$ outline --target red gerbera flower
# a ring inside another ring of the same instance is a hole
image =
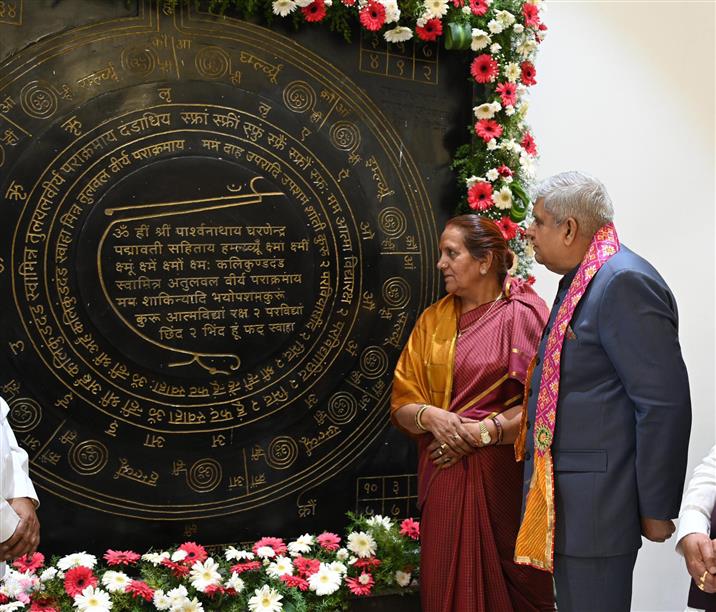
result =
[[[508,240],[514,239],[516,237],[519,226],[510,219],[509,217],[503,216],[497,223],[505,239]]]
[[[377,568],[381,565],[381,561],[375,557],[371,557],[367,558],[363,558],[359,559],[354,563],[354,567],[361,569]]]
[[[497,169],[499,175],[503,177],[509,177],[513,174],[510,168],[507,166],[503,164],[498,168]]]
[[[309,589],[309,584],[307,580],[299,576],[285,574],[280,576],[280,580],[289,587],[296,588],[301,591],[305,591]]]
[[[52,599],[43,598],[32,601],[29,612],[59,612],[60,608]]]
[[[356,1],[357,0],[341,0],[342,4],[349,7],[354,5]]]
[[[78,566],[67,571],[65,575],[64,585],[66,593],[71,597],[74,597],[82,593],[83,590],[89,586],[96,586],[98,582],[96,577],[90,569],[82,566]]]
[[[37,552],[30,555],[24,555],[16,559],[11,565],[21,572],[30,572],[34,573],[35,571],[43,566],[45,559],[43,553]]]
[[[216,584],[212,584],[207,586],[204,590],[204,594],[210,597],[214,597],[214,596],[223,594],[228,591],[223,586]]]
[[[319,571],[320,567],[320,561],[317,559],[312,559],[298,556],[300,557],[295,558],[293,562],[294,565],[302,577],[307,577]]]
[[[537,6],[529,3],[525,3],[522,9],[525,20],[525,25],[529,27],[538,27],[540,24],[539,12]]]
[[[476,82],[481,83],[493,82],[497,77],[499,72],[498,63],[488,54],[482,54],[474,58],[471,67],[471,73]]]
[[[190,570],[190,566],[174,562],[169,559],[162,559],[162,565],[170,569],[177,578],[181,578],[189,574]]]
[[[365,596],[369,595],[375,582],[373,577],[370,573],[362,572],[360,576],[356,578],[346,578],[346,582],[352,594],[359,596]]]
[[[464,5],[465,0],[452,0],[454,8],[462,8]]]
[[[202,562],[206,560],[208,556],[208,554],[204,547],[193,542],[186,542],[179,547],[178,549],[186,552],[187,554],[183,561],[184,564],[191,566],[197,561]]]
[[[135,598],[141,598],[148,602],[153,600],[154,594],[154,590],[144,582],[139,580],[131,580],[129,584],[125,588],[125,592],[131,594]]]
[[[488,8],[488,4],[487,4],[486,0],[470,0],[470,6],[472,14],[479,16],[483,15],[487,12]]]
[[[361,23],[368,31],[377,31],[384,25],[385,19],[385,7],[379,2],[373,0],[369,0],[369,2],[360,10],[359,17]]]
[[[471,209],[483,212],[492,207],[494,203],[492,199],[492,187],[489,182],[479,181],[471,186],[468,191],[468,203]]]
[[[238,563],[231,567],[229,571],[239,574],[250,571],[256,570],[261,568],[261,563],[257,561],[249,561],[245,562]]]
[[[140,560],[141,556],[135,552],[129,551],[117,551],[109,549],[105,554],[104,558],[110,566],[125,565],[130,565],[135,563]]]
[[[416,34],[421,40],[428,41],[433,41],[443,34],[442,23],[439,18],[431,18],[422,26],[416,26],[415,30]]]
[[[494,138],[499,138],[503,132],[503,128],[496,121],[488,119],[483,119],[476,122],[475,127],[475,131],[477,135],[487,142]]]
[[[3,604],[7,603],[9,600],[9,598],[5,595],[1,593],[0,594],[0,605]]]
[[[284,555],[287,551],[287,547],[282,539],[273,537],[263,537],[257,541],[254,545],[252,549],[255,555],[259,548],[266,546],[271,547],[277,555]]]
[[[525,61],[520,64],[521,68],[521,80],[524,85],[530,86],[536,84],[536,70],[533,64],[529,61]]]
[[[523,148],[529,155],[533,156],[537,155],[537,149],[536,144],[533,137],[529,132],[525,132],[521,141],[520,140],[520,144]]]
[[[418,522],[411,518],[406,518],[408,519],[403,520],[400,527],[400,533],[415,540],[418,540],[420,535],[419,522]]]
[[[307,22],[319,22],[323,20],[326,15],[326,10],[324,0],[313,0],[313,2],[307,6],[300,8]]]
[[[513,106],[516,104],[517,96],[517,90],[515,84],[510,82],[505,82],[497,85],[496,90],[499,95],[500,95],[503,106]]]
[[[320,546],[325,550],[334,551],[338,549],[341,541],[341,538],[337,535],[333,533],[329,532],[324,532],[317,536],[317,541]]]

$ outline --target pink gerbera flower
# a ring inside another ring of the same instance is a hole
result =
[[[379,2],[373,0],[369,0],[367,4],[360,10],[359,17],[361,23],[368,31],[377,31],[385,24],[385,7]]]
[[[296,588],[301,591],[305,591],[309,589],[309,584],[307,580],[299,576],[285,574],[280,576],[280,580],[289,587]]]
[[[363,572],[356,578],[346,578],[346,583],[348,586],[351,593],[357,596],[365,596],[369,595],[375,582],[373,576],[369,573]]]
[[[497,77],[499,73],[498,63],[488,54],[481,54],[474,59],[471,65],[471,73],[476,82],[481,83],[493,82]]]
[[[177,578],[181,578],[189,574],[190,570],[190,566],[182,563],[178,563],[174,562],[169,559],[162,559],[162,565],[170,569]]]
[[[301,8],[301,12],[303,13],[304,17],[307,22],[320,22],[326,17],[326,9],[324,0],[313,0],[313,2],[307,6]]]
[[[492,207],[494,203],[492,199],[492,187],[488,182],[478,181],[471,186],[468,191],[468,203],[471,209],[483,212]]]
[[[503,132],[502,126],[495,121],[488,119],[483,119],[476,122],[475,129],[476,134],[483,139],[486,143],[495,138],[499,138]]]
[[[293,563],[296,568],[301,576],[307,577],[319,571],[320,567],[320,561],[317,559],[312,559],[298,556],[298,557],[294,559]]]
[[[375,557],[370,557],[366,558],[361,558],[356,561],[353,566],[359,569],[365,569],[376,568],[381,565],[381,561]]]
[[[223,586],[216,584],[212,584],[207,586],[204,590],[204,594],[210,597],[214,597],[214,596],[223,594],[228,591]]]
[[[341,541],[341,538],[337,535],[333,533],[329,532],[324,532],[317,536],[317,541],[320,546],[324,549],[330,551],[334,551],[338,549]]]
[[[517,89],[515,84],[510,82],[505,82],[497,85],[496,90],[499,95],[500,95],[503,106],[515,106],[517,99]]]
[[[125,592],[131,594],[134,599],[141,598],[148,602],[153,600],[154,594],[154,590],[144,582],[139,580],[131,580],[129,584],[125,588]]]
[[[135,563],[140,560],[141,556],[135,552],[129,551],[117,551],[109,549],[104,555],[104,559],[106,560],[109,566],[126,565],[130,565]]]
[[[477,16],[481,16],[485,14],[488,9],[488,5],[486,0],[470,0],[470,7],[472,14]]]
[[[523,148],[529,155],[533,156],[537,155],[537,149],[536,144],[533,137],[529,132],[525,132],[521,141],[520,140],[520,144]]]
[[[422,26],[416,26],[415,31],[417,36],[424,41],[433,41],[443,34],[442,23],[439,18],[433,18],[426,21],[426,23]]]
[[[177,549],[187,553],[187,554],[183,561],[184,564],[191,566],[197,561],[202,562],[208,558],[208,554],[205,548],[193,542],[186,542]]]
[[[275,553],[279,556],[284,555],[287,551],[287,547],[283,540],[279,538],[271,537],[263,537],[257,541],[254,545],[252,549],[255,555],[259,548],[265,547],[269,547],[273,549]]]
[[[400,527],[400,533],[415,540],[418,540],[420,535],[419,522],[418,522],[411,518],[406,518],[408,519],[403,520]]]
[[[522,9],[525,20],[525,25],[529,27],[539,27],[540,24],[539,11],[536,5],[529,3],[525,3]]]
[[[503,216],[497,223],[505,239],[508,240],[514,239],[516,237],[519,226],[515,223],[508,217]]]
[[[98,582],[96,577],[90,569],[82,566],[78,566],[67,571],[65,575],[64,585],[66,593],[71,597],[74,597],[82,593],[83,590],[89,586],[95,587]]]
[[[21,572],[30,572],[34,573],[35,571],[43,566],[45,559],[43,553],[37,552],[30,555],[24,555],[16,559],[11,565]]]
[[[233,573],[241,574],[245,572],[256,570],[261,568],[261,563],[258,561],[249,561],[245,562],[237,563],[229,569]]]
[[[521,82],[525,85],[530,86],[536,84],[536,70],[533,64],[529,61],[525,61],[520,64],[521,70]]]
[[[60,609],[58,604],[55,603],[53,599],[43,598],[32,601],[29,612],[59,612]],[[0,603],[4,603],[1,600]]]

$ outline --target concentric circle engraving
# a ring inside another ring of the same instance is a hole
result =
[[[21,105],[23,110],[29,115],[35,118],[42,119],[46,119],[54,115],[58,107],[58,100],[57,96],[49,84],[42,81],[35,80],[28,83],[21,89]]]
[[[266,459],[267,463],[273,468],[282,470],[288,468],[294,464],[298,457],[299,451],[298,445],[292,437],[288,436],[279,436],[271,441]]]
[[[405,216],[400,209],[393,207],[389,207],[382,210],[379,215],[379,221],[381,228],[385,234],[392,238],[397,238],[403,235],[406,231],[407,223]]]
[[[358,410],[358,402],[352,394],[345,392],[338,392],[331,397],[328,403],[328,415],[332,422],[337,425],[344,425],[351,422],[357,414]]]
[[[202,49],[196,54],[195,63],[197,69],[201,75],[208,79],[214,80],[219,79],[225,75],[228,71],[230,66],[230,59],[226,51],[218,47],[210,46]]]
[[[387,372],[389,364],[388,358],[385,350],[378,346],[373,346],[365,349],[361,355],[361,371],[366,378],[373,379],[379,378]]]
[[[106,466],[108,462],[109,452],[106,446],[101,442],[94,440],[88,440],[74,445],[68,455],[68,460],[70,465],[77,473],[85,476],[97,474]]]
[[[411,296],[411,291],[410,286],[404,278],[400,277],[393,277],[385,281],[382,290],[383,298],[388,306],[392,308],[402,308],[409,303]]]
[[[316,95],[314,89],[309,85],[302,81],[296,81],[287,85],[283,92],[283,100],[285,104],[292,112],[299,113],[303,113],[314,108],[316,100]]]
[[[42,418],[42,409],[38,402],[31,398],[22,397],[13,400],[9,403],[10,411],[8,418],[13,429],[17,432],[25,433],[33,430],[39,423]]]
[[[150,47],[141,47],[133,46],[123,49],[121,57],[121,64],[124,69],[140,77],[148,76],[154,71],[156,63],[156,54]]]
[[[331,143],[338,149],[344,151],[353,151],[360,146],[361,139],[360,130],[354,123],[346,121],[338,121],[331,126],[330,133]]]
[[[187,481],[190,487],[195,491],[205,493],[212,491],[218,487],[221,481],[223,472],[221,464],[214,459],[206,458],[198,461],[193,464],[187,476]]]

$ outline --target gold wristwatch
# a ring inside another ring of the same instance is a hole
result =
[[[483,445],[486,446],[491,444],[492,440],[491,436],[483,420],[480,420],[478,423],[480,434],[480,438]]]

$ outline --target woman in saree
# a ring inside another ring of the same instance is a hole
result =
[[[438,267],[443,274],[447,296],[432,305],[420,316],[396,367],[391,403],[392,420],[400,429],[417,438],[419,449],[419,506],[421,510],[421,599],[423,612],[525,612],[554,610],[551,574],[512,562],[520,518],[522,494],[522,464],[515,462],[513,446],[520,425],[523,393],[529,363],[535,353],[549,312],[543,300],[526,283],[508,276],[514,258],[497,224],[473,213],[449,219],[441,237]]]

